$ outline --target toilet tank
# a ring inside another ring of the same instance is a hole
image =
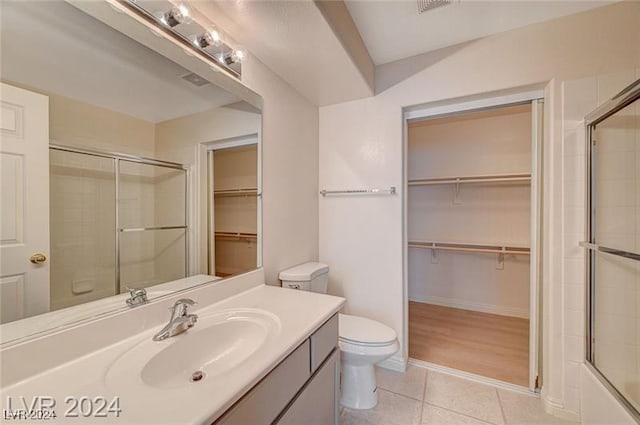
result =
[[[293,289],[297,289],[320,293],[327,293],[328,277],[329,268],[326,264],[315,262],[308,262],[293,267],[280,272],[279,277],[282,282],[282,287]]]

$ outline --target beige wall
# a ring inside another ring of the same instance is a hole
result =
[[[155,124],[117,112],[54,94],[48,94],[50,101],[50,137],[55,143],[105,151],[112,151],[143,156],[153,156],[155,143]]]
[[[529,105],[520,106],[410,123],[408,129],[407,171],[409,180],[416,179],[531,173],[531,109]],[[408,240],[413,241],[433,241],[522,246],[529,246],[530,235],[531,195],[529,182],[509,183],[461,184],[454,200],[456,186],[452,184],[410,186],[408,192],[407,216],[408,220]],[[435,262],[429,249],[411,248],[408,252],[408,294],[410,300],[524,318],[529,318],[529,256],[506,255],[501,269],[496,254],[437,251]]]
[[[318,259],[318,109],[255,58],[250,56],[243,69],[243,82],[263,97],[262,122],[259,114],[245,109],[225,107],[216,109],[215,116],[207,117],[205,113],[198,117],[173,120],[157,124],[156,153],[157,158],[181,162],[191,167],[192,173],[191,183],[198,193],[200,215],[194,219],[199,220],[201,232],[193,238],[203,235],[206,228],[206,163],[197,145],[254,133],[261,134],[262,174],[262,208],[263,262],[267,283],[279,285],[277,276],[279,271],[296,264]],[[194,271],[206,272],[206,238],[200,237],[196,243],[201,252]],[[205,128],[194,122],[207,123]]]
[[[640,2],[622,2],[580,14],[503,33],[425,55],[386,65],[378,69],[378,96],[320,108],[320,187],[403,187],[403,138],[402,107],[532,85],[547,85],[545,109],[545,227],[543,285],[544,289],[543,398],[548,409],[576,419],[580,408],[578,391],[568,385],[578,379],[578,370],[565,368],[566,357],[571,353],[563,344],[568,341],[572,351],[583,341],[567,339],[562,301],[567,297],[563,284],[563,225],[562,159],[563,151],[561,81],[637,67],[640,63]],[[350,312],[372,316],[390,325],[403,336],[403,189],[399,196],[375,199],[322,199],[320,205],[319,258],[331,266],[330,292],[346,295]],[[402,355],[406,356],[406,341],[403,341]]]
[[[206,145],[217,141],[261,133],[261,116],[256,110],[245,103],[237,103],[158,123],[156,127],[156,158],[182,163],[189,169],[190,200],[189,237],[191,252],[189,269],[191,273],[208,273],[207,248],[207,172]]]

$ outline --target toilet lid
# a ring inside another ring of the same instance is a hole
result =
[[[344,314],[339,314],[339,336],[340,340],[357,344],[376,345],[385,345],[395,342],[397,335],[393,329],[379,322],[362,317]]]

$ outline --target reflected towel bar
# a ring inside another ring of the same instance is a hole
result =
[[[368,189],[360,189],[338,190],[322,190],[319,192],[323,197],[329,195],[394,195],[397,193],[396,188],[393,186],[387,189],[374,188]]]

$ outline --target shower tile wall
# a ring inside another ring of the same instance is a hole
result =
[[[51,296],[50,309],[54,310],[102,298],[126,291],[128,287],[139,288],[185,277],[185,231],[181,229],[160,231],[124,232],[120,234],[120,287],[116,286],[115,225],[115,172],[113,159],[52,150],[50,183],[51,203]],[[185,224],[184,206],[185,188],[184,172],[126,161],[120,161],[120,184],[119,227],[134,228]]]
[[[586,149],[583,117],[609,99],[624,87],[640,77],[640,69],[566,81],[563,85],[564,168],[564,269],[565,373],[565,409],[579,411],[579,365],[585,360],[585,272],[584,251],[577,243],[586,239],[585,230],[585,159]],[[640,293],[637,271],[629,268],[612,267],[612,260],[601,255],[598,264],[598,278],[604,291],[597,293],[600,308],[597,356],[599,365],[621,382],[626,381],[629,387],[640,391]],[[635,168],[640,162],[640,139],[631,135],[628,142],[610,146],[601,146],[599,166],[603,171],[608,170],[610,179],[600,182],[602,186],[598,187],[599,201],[596,206],[600,220],[609,224],[599,230],[600,240],[637,251],[640,247],[640,188],[637,184],[640,171]]]
[[[115,294],[115,253],[114,249],[115,237],[115,198],[113,160],[52,150],[50,154],[51,162],[50,190],[51,250],[51,294],[50,309],[54,310],[109,296]]]

